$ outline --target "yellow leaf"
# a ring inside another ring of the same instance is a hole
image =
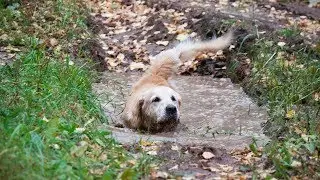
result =
[[[286,117],[286,118],[291,119],[295,116],[295,111],[293,110],[289,110],[288,112],[287,110]]]
[[[182,33],[183,34],[178,34],[176,38],[177,40],[182,41],[188,38],[190,36],[188,34]]]
[[[142,146],[150,146],[154,144],[153,142],[141,140],[139,144]]]

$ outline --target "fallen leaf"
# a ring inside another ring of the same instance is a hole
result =
[[[216,53],[217,56],[219,56],[223,55],[223,50],[218,50]]]
[[[278,42],[278,44],[277,45],[281,47],[282,47],[287,43],[283,42]]]
[[[153,155],[153,156],[157,155],[157,151],[148,151],[147,154],[149,155]]]
[[[139,143],[140,146],[150,146],[154,144],[154,143],[150,141],[140,140]]]
[[[108,52],[107,50],[107,54],[112,55],[116,54],[115,53],[114,51],[109,50]]]
[[[171,148],[171,150],[178,151],[179,149],[180,148],[176,145],[173,145]]]
[[[117,56],[117,59],[121,61],[122,63],[125,57],[125,55],[121,53],[120,52]]]
[[[156,174],[157,179],[158,178],[162,178],[167,179],[168,177],[168,173],[160,171],[159,170]]]
[[[60,148],[61,147],[57,144],[54,144],[49,147],[52,147],[54,149],[59,150]]]
[[[203,152],[202,156],[204,156],[202,157],[206,159],[210,159],[216,156],[212,153],[210,152]]]
[[[293,162],[292,160],[291,166],[297,168],[297,167],[301,167],[302,163],[298,161],[294,160]]]
[[[50,45],[53,47],[54,47],[58,45],[58,40],[54,38],[51,38],[49,41]]]
[[[292,119],[295,115],[295,111],[294,110],[291,110],[287,111],[287,112],[285,116],[287,117],[285,118]]]
[[[118,59],[111,58],[107,58],[107,62],[111,67],[115,67],[119,65],[120,63],[120,62],[116,60]]]
[[[82,133],[87,129],[83,128],[76,128],[74,132],[77,133]]]
[[[140,62],[136,63],[138,62],[132,62],[130,65],[130,70],[134,70],[139,69],[145,70],[146,68],[146,66],[142,63]]]
[[[158,45],[167,46],[169,43],[169,41],[157,41],[156,44]]]
[[[177,165],[174,166],[168,169],[169,171],[173,170],[177,170],[179,166]]]
[[[42,120],[46,122],[50,122],[49,121],[46,117],[45,115]]]
[[[320,93],[315,93],[314,92],[313,97],[315,101],[319,101],[320,99]]]
[[[182,41],[186,40],[189,36],[188,34],[182,33],[183,34],[178,34],[176,38],[177,40]]]

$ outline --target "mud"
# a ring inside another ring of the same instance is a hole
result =
[[[228,173],[234,172],[241,166],[239,162],[236,158],[232,156],[223,149],[213,147],[203,146],[196,146],[190,145],[182,146],[175,143],[167,142],[161,144],[157,150],[157,156],[165,161],[161,165],[157,171],[162,172],[162,177],[166,176],[166,172],[174,176],[172,178],[182,177],[187,178],[200,179],[204,179],[216,177],[220,177],[221,170],[220,172],[221,167],[228,167],[230,168]],[[136,152],[136,149],[140,147],[133,145],[124,147],[128,150],[132,152]],[[208,152],[212,153],[214,157],[209,159],[206,159],[202,156],[204,152]]]
[[[173,132],[150,134],[141,133],[126,128],[122,128],[121,124],[120,115],[123,109],[125,100],[132,85],[142,75],[138,73],[128,73],[124,74],[104,72],[99,83],[94,84],[94,90],[101,100],[102,106],[110,121],[109,124],[105,124],[99,128],[111,130],[114,138],[130,150],[134,152],[135,147],[141,142],[155,142],[157,157],[162,159],[160,170],[179,176],[190,176],[198,178],[202,178],[220,176],[220,172],[211,171],[218,169],[224,165],[232,168],[229,173],[236,171],[240,165],[240,162],[230,155],[230,151],[243,149],[251,143],[253,137],[257,139],[258,146],[264,144],[269,140],[263,135],[261,123],[267,120],[266,108],[256,106],[246,95],[238,85],[232,84],[231,80],[226,78],[216,79],[209,76],[179,76],[175,77],[175,83],[177,91],[182,95],[181,119],[177,129]],[[213,153],[216,157],[208,160],[201,157],[204,151]],[[173,146],[178,147],[178,150],[172,150]]]
[[[267,120],[266,109],[261,107],[257,107],[245,94],[240,86],[234,84],[227,78],[216,79],[206,76],[179,76],[175,78],[176,89],[182,95],[181,123],[175,132],[153,135],[143,135],[119,128],[113,128],[115,136],[120,142],[125,141],[137,142],[140,137],[146,139],[150,138],[156,141],[162,141],[177,142],[182,144],[199,143],[200,138],[202,142],[210,143],[216,147],[220,146],[226,148],[226,144],[225,139],[229,141],[230,145],[229,149],[239,147],[243,147],[250,142],[252,136],[263,136],[261,124]],[[132,85],[140,76],[140,74],[134,73],[122,75],[122,74],[105,72],[100,83],[94,84],[94,89],[102,101],[103,108],[105,112],[109,117],[111,126],[120,126],[117,124],[121,123],[120,116],[129,90]],[[131,139],[125,139],[128,135]],[[219,138],[223,139],[220,142]]]

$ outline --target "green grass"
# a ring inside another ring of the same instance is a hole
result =
[[[95,72],[90,69],[91,63],[86,56],[87,52],[80,48],[82,44],[90,35],[85,25],[83,10],[81,4],[60,0],[56,1],[45,1],[41,3],[32,0],[29,4],[17,4],[12,8],[10,2],[6,4],[1,1],[1,28],[1,34],[6,34],[7,38],[1,40],[1,45],[9,47],[16,46],[22,51],[16,54],[15,61],[0,68],[0,179],[94,179],[98,178],[107,179],[137,179],[148,174],[152,162],[150,157],[143,154],[139,158],[135,158],[113,139],[108,131],[98,127],[107,120],[106,119],[95,96],[92,92],[92,84]],[[59,43],[53,46],[47,43],[51,38],[55,38]],[[46,20],[45,24],[40,22]]]
[[[250,47],[246,47],[245,53],[251,58],[253,66],[250,77],[246,81],[244,85],[248,93],[254,97],[261,104],[267,105],[268,109],[269,119],[265,128],[267,133],[272,139],[271,143],[265,147],[265,153],[268,157],[271,164],[275,170],[274,176],[278,178],[288,178],[292,176],[314,178],[320,178],[319,152],[320,148],[320,99],[317,98],[320,92],[320,54],[312,47],[292,41],[301,38],[296,28],[290,29],[282,29],[272,35],[275,37],[282,37],[286,45],[282,46],[278,45],[279,40],[260,37]]]

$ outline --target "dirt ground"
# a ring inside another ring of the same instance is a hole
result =
[[[179,71],[180,75],[204,75],[216,78],[230,78],[235,82],[241,82],[249,75],[252,66],[246,54],[238,54],[239,48],[247,48],[256,36],[264,36],[276,38],[273,32],[277,29],[295,25],[300,26],[302,38],[289,39],[287,43],[298,46],[303,43],[315,46],[319,43],[320,27],[319,21],[320,15],[320,9],[316,7],[312,8],[302,3],[281,3],[274,1],[221,1],[209,0],[199,1],[153,0],[139,1],[124,0],[114,2],[106,1],[102,4],[90,2],[95,12],[89,18],[89,25],[98,36],[97,40],[92,42],[91,50],[95,59],[101,65],[97,66],[99,71],[109,71],[121,73],[128,72],[142,72],[148,68],[150,58],[165,49],[173,46],[179,42],[189,37],[197,39],[210,39],[221,35],[227,31],[231,26],[236,27],[236,40],[233,47],[216,54],[205,54],[192,61],[184,63]],[[265,157],[261,157],[260,150],[247,148],[228,151],[220,148],[204,145],[199,146],[193,144],[183,145],[173,142],[154,142],[144,141],[139,144],[123,144],[130,152],[137,153],[141,148],[149,154],[161,159],[161,166],[152,170],[152,178],[173,178],[182,177],[186,179],[243,179],[252,178],[253,172],[257,173],[261,179],[273,170],[268,167]],[[228,72],[228,67],[235,61],[241,65],[235,69],[236,75],[232,77]]]

